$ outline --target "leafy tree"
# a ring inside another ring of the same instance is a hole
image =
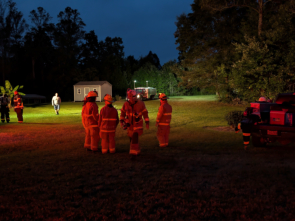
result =
[[[277,1],[267,0],[242,0],[244,1],[236,0],[227,0],[223,1],[217,0],[201,0],[201,3],[202,7],[206,8],[213,11],[221,11],[232,8],[245,8],[249,9],[258,14],[258,36],[260,36],[262,32],[263,28],[263,20],[264,14],[270,11],[276,11],[279,6],[286,1],[275,0]]]
[[[139,68],[139,61],[134,58],[134,56],[131,56],[131,55],[124,59],[124,66],[123,73],[126,83],[129,88],[131,88],[133,83],[132,80],[132,78],[136,70],[137,71]]]
[[[18,11],[16,7],[16,3],[11,0],[0,0],[0,43],[1,63],[1,67],[3,84],[8,75],[10,59],[13,54],[14,49],[13,44],[19,44],[23,33],[27,27],[24,19],[23,18],[23,14],[19,11]]]
[[[97,36],[94,31],[95,30],[91,30],[88,34],[87,32],[84,37],[85,43],[82,44],[81,49],[80,59],[81,61],[81,67],[84,69],[96,67],[98,69],[99,64],[100,54],[102,54],[101,50],[103,49],[103,46],[100,45],[98,41]]]
[[[5,82],[5,87],[1,86],[0,87],[1,92],[4,96],[5,93],[10,99],[9,100],[10,102],[9,107],[11,107],[11,103],[14,96],[14,92],[17,91],[19,90],[17,89],[22,89],[23,87],[23,85],[19,86],[18,84],[17,86],[13,88],[11,84],[7,79]],[[25,95],[25,94],[21,92],[17,92],[21,95]]]
[[[54,56],[54,68],[51,72],[51,77],[54,82],[52,82],[55,88],[51,89],[52,93],[59,88],[60,93],[65,95],[65,99],[69,99],[73,97],[72,93],[73,77],[77,71],[78,66],[79,62],[79,56],[82,42],[85,33],[84,28],[85,24],[80,16],[80,14],[77,9],[73,9],[68,7],[63,11],[58,14],[58,22],[54,31],[54,42],[56,49]],[[67,92],[71,90],[71,93]]]
[[[226,88],[230,88],[231,69],[232,63],[239,58],[239,54],[235,54],[233,42],[240,42],[244,40],[241,31],[242,22],[247,13],[246,9],[235,9],[231,8],[224,11],[216,11],[215,13],[202,7],[201,1],[195,0],[192,6],[192,12],[187,15],[183,14],[178,17],[176,25],[177,29],[175,33],[177,48],[179,51],[179,64],[174,67],[174,71],[182,80],[180,84],[188,88],[196,88],[203,89],[215,87],[216,91],[220,90],[220,85],[227,84]],[[222,66],[222,72],[218,71]]]
[[[237,43],[234,44],[238,53],[243,54],[240,60],[234,63],[233,68],[234,77],[233,80],[234,86],[239,94],[247,100],[254,100],[261,96],[269,97],[273,99],[278,93],[286,91],[294,86],[295,79],[294,66],[295,62],[294,57],[294,24],[294,15],[287,11],[285,7],[279,7],[277,15],[270,18],[269,30],[261,35],[259,39],[252,37],[245,36],[246,43],[239,44]]]
[[[32,68],[32,77],[33,81],[36,77],[35,71],[36,61],[41,70],[41,78],[44,83],[44,71],[45,65],[48,61],[50,56],[53,52],[53,46],[51,42],[51,35],[54,30],[54,25],[48,22],[53,18],[42,7],[38,7],[37,10],[32,10],[30,13],[31,22],[34,23],[29,32],[26,33],[25,38],[25,44],[24,46],[28,56],[31,58]]]
[[[168,95],[176,95],[178,92],[178,84],[177,75],[173,72],[173,68],[172,68],[176,63],[175,59],[174,61],[170,61],[166,63],[162,66],[161,73],[161,79],[162,87],[158,88],[161,89],[162,89],[164,93],[165,93]]]
[[[157,55],[155,54],[157,53],[152,53],[152,51],[150,51],[145,57],[141,57],[139,60],[139,62],[140,66],[144,66],[147,63],[149,63],[155,66],[159,71],[161,68],[161,66],[160,61]]]

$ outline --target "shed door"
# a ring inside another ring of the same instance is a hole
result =
[[[84,90],[84,97],[87,96],[90,91],[90,88],[89,87],[85,87]]]

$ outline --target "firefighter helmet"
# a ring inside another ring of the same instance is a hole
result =
[[[260,96],[259,101],[266,101],[266,98],[265,97],[261,97]]]
[[[17,95],[19,93],[16,91],[14,91],[14,95]]]
[[[97,93],[93,92],[95,91],[90,91],[87,96],[88,97],[97,97],[98,96]]]
[[[104,101],[106,101],[110,103],[113,103],[114,101],[111,95],[107,94],[104,96]]]
[[[160,93],[159,95],[159,99],[163,100],[167,100],[169,98],[164,94],[166,93]]]
[[[129,89],[128,91],[127,89],[127,95],[128,99],[130,99],[134,97],[136,97],[136,91],[134,90]]]

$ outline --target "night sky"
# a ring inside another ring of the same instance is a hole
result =
[[[94,30],[97,36],[99,41],[104,40],[107,36],[112,37],[122,37],[125,55],[125,57],[132,55],[138,60],[141,56],[146,56],[151,51],[157,54],[160,60],[161,65],[171,60],[177,59],[178,55],[176,48],[174,34],[176,30],[176,17],[184,13],[190,13],[193,0],[83,0],[19,0],[15,0],[16,6],[23,14],[28,24],[31,25],[29,17],[30,11],[41,6],[49,13],[52,18],[51,22],[57,23],[57,16],[59,12],[64,10],[68,6],[73,9],[77,9],[82,19],[86,25],[85,31]]]

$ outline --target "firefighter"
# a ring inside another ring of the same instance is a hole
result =
[[[98,108],[97,104],[95,102],[97,95],[94,91],[90,91],[87,96],[87,103],[83,106],[82,111],[82,120],[84,117],[84,125],[86,133],[85,140],[84,148],[88,149],[86,150],[91,150],[95,152],[98,151],[99,135],[98,118],[99,120]]]
[[[21,96],[19,95],[17,91],[15,91],[14,94],[14,111],[17,113],[18,123],[23,123],[23,108],[24,108]]]
[[[83,127],[86,129],[85,124],[85,116],[84,112],[87,101],[87,96],[85,96],[83,102],[81,115]]]
[[[130,139],[130,150],[129,154],[136,155],[140,154],[139,140],[139,136],[142,135],[143,131],[143,121],[142,117],[144,117],[144,120],[146,124],[146,129],[149,129],[149,121],[148,112],[143,101],[139,100],[137,100],[136,96],[136,92],[133,90],[128,89],[127,91],[127,95],[128,101],[126,101],[123,105],[122,110],[121,108],[120,123],[121,127],[123,128],[125,122],[128,128],[127,133]]]
[[[3,96],[3,97],[0,98],[1,108],[0,106],[1,112],[1,120],[3,124],[5,122],[5,118],[7,123],[9,123],[10,120],[9,115],[9,105],[8,107],[9,101],[8,97],[5,93]]]
[[[110,153],[115,153],[115,136],[116,128],[119,122],[118,113],[116,109],[112,106],[113,100],[112,96],[108,94],[106,94],[104,98],[105,106],[101,109],[99,117],[99,123],[98,123],[100,130],[100,136],[102,140],[101,139],[102,153],[104,154],[108,152],[108,149]]]
[[[168,145],[170,130],[170,124],[172,116],[172,107],[168,104],[167,99],[168,99],[166,95],[163,93],[161,93],[159,97],[161,105],[160,105],[157,116],[156,123],[156,127],[158,127],[157,136],[159,142],[159,146],[162,147],[167,147]]]

